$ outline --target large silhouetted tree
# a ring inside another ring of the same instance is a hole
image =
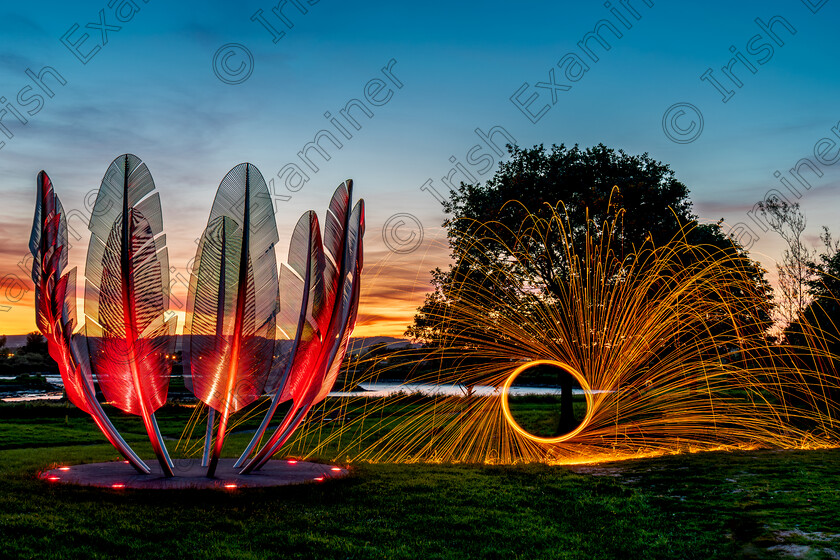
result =
[[[516,266],[531,267],[520,271],[523,278],[538,279],[545,296],[559,295],[568,270],[560,235],[547,235],[544,242],[514,244],[513,236],[530,214],[548,218],[556,209],[566,220],[568,234],[578,254],[582,254],[587,234],[599,236],[609,229],[612,233],[612,248],[619,260],[644,246],[651,247],[666,243],[683,230],[689,243],[715,246],[730,256],[734,274],[748,273],[755,285],[744,294],[744,320],[762,330],[769,325],[770,291],[761,268],[715,224],[700,225],[692,211],[688,188],[678,180],[668,165],[652,159],[648,154],[632,155],[600,145],[589,148],[554,146],[548,149],[541,145],[530,149],[509,147],[510,159],[501,164],[494,177],[485,183],[463,184],[453,191],[444,206],[451,217],[444,222],[453,262],[446,271],[439,268],[431,272],[434,291],[428,295],[405,335],[435,344],[446,338],[448,344],[457,343],[457,334],[447,331],[444,311],[453,301],[455,288],[469,281],[487,286],[493,283],[481,281],[501,265],[516,276]],[[482,225],[493,220],[497,242],[474,244],[475,237],[482,237]],[[528,251],[530,259],[515,259],[509,249],[515,244],[518,251]],[[511,239],[498,238],[499,231],[509,231]],[[684,257],[689,260],[695,257],[689,250]]]
[[[712,245],[724,251],[731,257],[734,267],[747,271],[755,280],[755,294],[744,294],[746,306],[761,303],[758,309],[763,313],[769,311],[770,291],[762,269],[748,257],[747,253],[724,234],[719,224],[699,224],[692,211],[688,188],[676,178],[669,166],[650,158],[648,154],[632,155],[600,145],[590,148],[557,146],[547,149],[540,145],[531,149],[509,148],[511,159],[501,164],[495,176],[485,183],[463,184],[452,193],[444,208],[452,215],[445,222],[453,263],[447,270],[437,269],[431,272],[434,292],[430,293],[406,335],[433,342],[442,336],[438,310],[448,299],[451,287],[472,276],[491,273],[492,268],[500,263],[510,263],[511,255],[507,246],[472,243],[487,221],[497,222],[513,232],[525,221],[528,212],[547,217],[557,206],[567,218],[576,252],[582,255],[587,228],[596,235],[612,227],[613,248],[620,258],[645,245],[661,245],[672,239],[683,228],[690,243]],[[546,292],[557,294],[566,273],[563,247],[556,235],[557,243],[519,246],[533,255],[526,262],[535,269],[526,272],[540,279]],[[476,263],[484,265],[477,271]]]

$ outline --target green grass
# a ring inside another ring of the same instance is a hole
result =
[[[542,396],[540,397],[515,397],[509,399],[509,403],[511,414],[518,424],[525,430],[532,434],[542,437],[553,437],[567,433],[570,429],[560,430],[560,398],[553,396]],[[575,428],[584,419],[587,409],[585,396],[574,396],[573,403],[574,416],[577,421]]]
[[[797,546],[806,558],[834,558],[840,551],[840,450],[707,453],[574,467],[434,465],[352,465],[350,477],[323,483],[271,489],[224,491],[119,491],[67,487],[37,480],[37,472],[58,463],[76,463],[117,459],[117,455],[96,432],[91,421],[69,409],[47,404],[28,407],[0,407],[0,557],[19,558],[490,558],[510,559],[557,558],[780,558],[779,546]],[[187,413],[184,409],[168,408],[161,411],[161,425],[166,435],[181,430]],[[141,428],[127,420],[116,420],[142,455],[150,456]],[[235,442],[241,448],[248,436],[239,435]]]

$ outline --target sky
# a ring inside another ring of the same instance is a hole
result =
[[[71,263],[83,272],[93,194],[112,159],[133,152],[147,163],[161,196],[173,279],[172,309],[183,317],[189,268],[218,185],[229,169],[246,160],[257,166],[271,186],[279,230],[278,261],[284,261],[291,230],[302,212],[313,208],[322,217],[334,188],[352,177],[356,196],[366,200],[365,265],[356,336],[401,335],[430,286],[430,269],[449,263],[440,198],[448,193],[447,183],[487,181],[504,157],[504,143],[605,145],[666,162],[689,188],[695,211],[705,223],[719,220],[772,273],[784,247],[778,235],[764,230],[752,207],[775,189],[792,202],[799,201],[808,221],[807,238],[816,245],[823,224],[840,236],[840,153],[840,74],[838,68],[840,0],[720,1],[613,0],[606,2],[451,2],[395,3],[322,0],[244,1],[81,0],[73,2],[4,3],[0,15],[0,334],[20,334],[34,330],[33,290],[29,276],[28,244],[38,171],[48,171],[71,222]]]

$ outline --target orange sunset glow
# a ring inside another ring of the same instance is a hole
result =
[[[405,254],[392,253],[383,243],[378,231],[372,230],[366,234],[365,267],[357,322],[353,333],[354,337],[390,336],[401,337],[412,320],[417,308],[431,288],[429,271],[438,266],[446,266],[448,250],[445,244],[445,233],[439,228],[429,228],[426,232],[428,242],[413,253]],[[29,227],[16,222],[14,225],[0,225],[1,238],[15,241],[0,247],[0,277],[2,284],[0,291],[0,335],[22,335],[36,330],[34,310],[34,292],[30,276],[31,258],[25,243],[29,233]],[[173,282],[170,309],[179,315],[178,334],[182,332],[184,324],[184,308],[187,292],[185,284]],[[70,253],[71,264],[83,269],[85,242],[78,242]],[[77,291],[79,317],[83,317],[83,285],[80,281]],[[286,260],[278,257],[278,262]]]

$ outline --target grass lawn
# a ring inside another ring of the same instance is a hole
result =
[[[560,429],[560,397],[518,397],[510,398],[509,405],[513,418],[522,428],[532,434],[542,437],[554,437],[567,433],[584,419],[587,411],[586,401],[584,395],[577,395],[573,400],[573,411],[576,422],[572,426],[565,429]]]
[[[48,405],[25,407],[0,406],[0,557],[75,558],[540,558],[840,558],[840,449],[813,451],[763,451],[695,454],[574,467],[433,465],[351,465],[351,475],[345,479],[274,489],[226,491],[122,491],[66,487],[37,480],[37,472],[56,463],[76,463],[117,459],[116,454],[95,431],[92,421],[70,409]],[[174,436],[185,423],[186,413],[175,408],[160,414],[163,433]],[[117,422],[132,429],[125,436],[145,458],[150,455],[139,422]],[[244,447],[248,435],[233,436],[231,449]]]

